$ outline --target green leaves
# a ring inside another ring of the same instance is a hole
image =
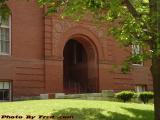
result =
[[[88,14],[91,14],[93,18],[93,21],[100,23],[108,22],[112,23],[112,27],[110,28],[109,33],[113,35],[117,40],[125,46],[130,46],[134,44],[139,45],[140,45],[143,50],[143,52],[139,54],[133,55],[131,54],[125,62],[124,66],[122,69],[123,72],[129,71],[131,63],[139,63],[145,60],[153,58],[155,56],[160,55],[160,33],[155,30],[157,30],[156,26],[158,25],[154,24],[158,22],[157,15],[160,15],[155,11],[154,7],[151,7],[151,1],[147,0],[38,0],[39,3],[48,7],[48,13],[52,13],[57,12],[57,9],[61,10],[58,12],[63,19],[65,16],[73,18],[73,19],[78,21]]]
[[[138,96],[141,101],[145,104],[149,102],[149,100],[153,99],[154,97],[154,93],[152,92],[141,92],[141,94],[140,92]]]
[[[116,93],[116,95],[114,96],[117,96],[115,97],[123,101],[124,102],[126,102],[131,101],[131,100],[133,97],[135,93],[131,91],[123,91]]]
[[[0,17],[1,15],[2,19],[5,19],[3,20],[7,19],[11,12],[7,5],[6,6],[6,2],[9,0],[0,0]]]

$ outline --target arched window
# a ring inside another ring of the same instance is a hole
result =
[[[10,39],[11,35],[10,37],[10,17],[9,17],[4,20],[3,20],[1,16],[0,17],[0,55],[10,55],[10,41],[11,43]]]

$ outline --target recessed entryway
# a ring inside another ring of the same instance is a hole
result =
[[[76,40],[77,39],[70,39],[66,44],[64,48],[63,55],[64,59],[63,64],[63,84],[64,92],[67,93],[86,93],[97,92],[98,90],[98,70],[97,59],[97,55],[96,53],[89,43],[84,42]]]

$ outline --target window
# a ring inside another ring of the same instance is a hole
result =
[[[146,91],[147,87],[146,85],[137,85],[135,89],[136,92],[142,92]]]
[[[0,101],[10,100],[11,98],[11,87],[10,82],[0,82]]]
[[[10,53],[10,21],[8,17],[6,20],[2,20],[1,15],[0,17],[0,55],[9,55]]]
[[[133,55],[137,55],[141,53],[142,51],[140,45],[132,45],[132,53]],[[133,62],[133,65],[143,65],[143,62]]]
[[[132,45],[132,54],[133,54],[135,55],[140,54],[141,50],[140,52],[140,46],[138,45]]]

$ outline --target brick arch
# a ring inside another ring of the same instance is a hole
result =
[[[85,28],[76,26],[70,29],[66,32],[64,32],[61,36],[61,38],[57,47],[58,51],[59,49],[58,54],[62,56],[63,59],[63,55],[65,46],[69,40],[73,39],[80,43],[84,48],[87,54],[87,57],[88,61],[87,65],[88,71],[87,69],[88,77],[87,79],[88,83],[88,88],[91,89],[92,92],[98,92],[99,90],[99,64],[99,60],[102,59],[102,49],[100,45],[97,37],[90,31]]]
[[[99,62],[99,60],[103,60],[104,59],[102,53],[102,48],[99,41],[98,37],[91,31],[86,28],[79,26],[75,26],[77,27],[73,27],[69,29],[65,32],[61,34],[60,40],[57,45],[57,55],[58,55],[62,56],[60,57],[63,58],[63,51],[64,47],[68,40],[73,39],[73,38],[76,39],[84,45],[84,48],[86,43],[91,44],[89,45],[93,47],[96,52],[98,60]]]

